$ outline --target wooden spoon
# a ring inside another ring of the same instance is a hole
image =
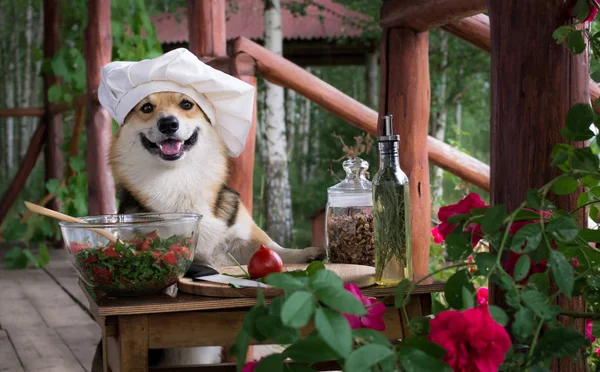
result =
[[[72,222],[76,223],[87,224],[87,222],[83,220],[49,209],[27,201],[25,201],[25,206],[32,212],[52,218],[68,222]],[[86,229],[97,233],[103,236],[109,240],[113,243],[117,243],[118,239],[115,235],[106,230],[95,228],[88,228]]]

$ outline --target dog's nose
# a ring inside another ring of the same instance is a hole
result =
[[[178,120],[176,117],[172,116],[169,116],[159,119],[157,125],[160,132],[164,134],[172,134],[176,132],[178,130],[179,126]]]

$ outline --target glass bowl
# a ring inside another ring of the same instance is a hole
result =
[[[142,214],[129,214],[94,216],[80,218],[87,223],[59,222],[69,259],[77,271],[79,276],[87,285],[100,290],[111,296],[136,296],[157,293],[178,281],[185,273],[192,263],[198,238],[199,224],[202,216],[196,214],[174,213],[146,213]],[[98,233],[100,229],[113,234],[118,239],[115,243],[102,234]]]

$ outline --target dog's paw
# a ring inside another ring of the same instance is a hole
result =
[[[305,262],[309,262],[317,260],[322,260],[324,259],[326,255],[326,251],[325,247],[308,247],[302,250],[302,251],[305,257]]]

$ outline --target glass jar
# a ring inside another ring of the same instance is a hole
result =
[[[373,232],[374,232],[372,193],[372,183],[367,179],[366,175],[369,165],[367,161],[357,157],[344,161],[343,165],[346,175],[344,180],[328,189],[328,201],[326,211],[326,233],[327,255],[330,263],[355,264],[373,266],[375,261],[374,240]]]

